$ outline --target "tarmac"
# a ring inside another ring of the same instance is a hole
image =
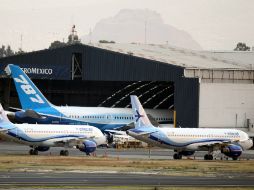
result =
[[[126,174],[127,173],[94,172],[86,173],[88,172],[76,172],[76,173],[56,171],[56,172],[31,171],[21,172],[0,172],[0,188],[25,187],[31,187],[38,186],[42,187],[63,186],[73,187],[77,186],[88,187],[102,187],[106,186],[110,187],[121,186],[132,186],[136,187],[140,186],[151,187],[177,187],[175,186],[184,187],[237,187],[254,187],[253,174],[249,175],[244,174],[242,175],[227,175],[203,177],[197,176],[177,176],[155,175],[143,173],[134,173]],[[97,156],[104,156],[124,158],[129,158],[150,159],[154,160],[163,159],[172,159],[174,152],[170,150],[153,148],[151,149],[121,149],[121,150],[110,148],[98,148],[96,152]],[[3,142],[0,142],[0,155],[14,155],[18,156],[23,155],[27,155],[30,148],[26,146]],[[241,159],[254,160],[254,150],[248,150],[241,155]],[[52,148],[48,151],[38,153],[41,155],[59,155],[59,153],[62,148]],[[76,149],[69,149],[70,155],[79,157],[86,156],[84,153]],[[199,152],[190,158],[203,160],[203,155],[207,152]],[[226,159],[222,154],[218,153],[216,159]]]

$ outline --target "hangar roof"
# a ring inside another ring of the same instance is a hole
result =
[[[143,44],[128,44],[106,43],[101,43],[99,44],[89,44],[91,45],[100,48],[131,55],[141,57],[166,63],[173,65],[179,66],[188,69],[207,69],[230,70],[247,70],[252,69],[252,66],[254,58],[254,52],[221,52],[201,51],[191,50],[165,45]]]

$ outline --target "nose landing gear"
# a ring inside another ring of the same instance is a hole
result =
[[[68,150],[61,150],[60,152],[60,156],[68,156],[69,154]]]
[[[182,159],[182,155],[178,153],[175,153],[173,156],[173,157],[175,160],[178,159]]]
[[[204,160],[213,160],[213,155],[211,154],[207,154],[204,156]]]
[[[36,149],[30,149],[29,152],[30,155],[38,155],[38,150]]]

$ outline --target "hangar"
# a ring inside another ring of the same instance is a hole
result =
[[[177,124],[183,127],[236,127],[249,131],[253,130],[254,112],[253,114],[254,101],[252,97],[254,93],[254,74],[251,61],[254,57],[254,52],[217,52],[195,51],[177,48],[166,45],[140,44],[127,44],[103,43],[99,44],[75,44],[54,49],[47,49],[0,59],[1,72],[9,62],[20,66],[34,81],[39,88],[51,102],[57,105],[66,105],[120,107],[130,107],[129,95],[134,94],[138,95],[145,108],[164,109],[176,110],[177,116]],[[14,107],[19,105],[17,97],[12,81],[2,73],[0,95],[5,107]],[[241,55],[242,59],[235,59]]]

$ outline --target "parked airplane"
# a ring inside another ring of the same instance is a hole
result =
[[[50,103],[37,88],[34,84],[29,78],[20,68],[21,67],[11,64],[9,64],[5,69],[6,73],[12,77],[14,81],[22,108],[22,110],[7,115],[16,119],[14,120],[24,123],[56,124],[89,124],[98,128],[103,131],[107,129],[116,129],[127,125],[133,122],[132,113],[131,109],[127,108],[116,108],[94,107],[85,107],[63,106],[56,106]],[[172,121],[172,113],[168,110],[153,110],[151,109],[146,111],[155,119],[159,122],[167,122]]]
[[[239,130],[233,129],[216,129],[208,128],[210,129],[198,128],[162,128],[154,127],[149,120],[139,100],[136,96],[131,96],[131,102],[133,111],[133,115],[135,118],[135,129],[129,129],[126,133],[137,139],[156,146],[175,150],[174,159],[180,159],[184,156],[188,156],[192,155],[196,151],[206,150],[209,153],[204,156],[204,160],[213,160],[213,151],[220,150],[224,154],[229,157],[235,160],[242,154],[242,151],[250,148],[253,146],[253,142],[245,132]]]
[[[58,125],[50,125],[28,124],[14,124],[10,122],[5,113],[0,103],[0,135],[3,139],[30,146],[32,149],[28,152],[32,155],[37,155],[39,151],[48,151],[50,147],[64,147],[64,149],[60,151],[60,155],[64,155],[66,156],[69,154],[67,148],[70,147],[74,147],[87,154],[88,155],[96,150],[96,147],[103,144],[106,144],[106,138],[101,131],[97,128],[92,126],[86,125],[61,125],[61,127]]]

